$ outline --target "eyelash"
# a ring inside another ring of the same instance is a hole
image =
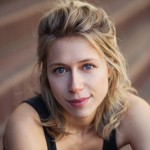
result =
[[[90,68],[86,69],[88,68],[82,69],[85,70],[90,70],[94,68],[95,66],[94,65],[89,63],[90,64],[85,64],[84,63],[83,68],[85,67],[89,67],[90,65]]]
[[[59,73],[60,74],[65,72],[64,71],[65,70],[66,70],[65,73],[66,71],[67,73],[67,69],[64,68],[66,67],[58,67],[53,70],[54,73]],[[59,72],[61,68],[62,69],[63,69],[63,72]]]
[[[55,73],[61,74],[69,71],[67,70],[69,69],[64,68],[66,67],[61,66],[56,68],[52,71]],[[94,65],[89,63],[82,65],[81,69],[82,67],[82,70],[89,71],[93,69],[93,68],[97,66]],[[64,71],[61,70],[62,68],[63,70]],[[87,66],[88,68],[86,68]],[[90,67],[91,68],[89,68],[89,67]],[[60,71],[60,72],[59,73],[59,71]]]

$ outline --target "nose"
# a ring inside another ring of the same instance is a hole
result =
[[[76,71],[72,71],[70,74],[69,89],[69,91],[73,93],[77,93],[84,89],[83,75],[82,77],[80,73]]]

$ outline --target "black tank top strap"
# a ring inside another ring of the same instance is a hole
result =
[[[44,131],[44,132],[47,144],[48,150],[56,150],[56,144],[54,138],[53,138],[50,136],[49,135],[45,127],[44,129],[43,127]]]
[[[33,97],[25,101],[22,101],[27,103],[34,108],[37,112],[41,120],[47,119],[50,115],[50,113],[49,113],[47,108],[45,102],[43,101],[41,96],[35,96],[37,97]]]
[[[41,120],[41,121],[49,118],[50,114],[47,108],[45,103],[40,95],[29,99],[25,101],[22,101],[28,104],[34,108],[37,112]],[[56,150],[56,146],[55,141],[51,136],[50,137],[45,127],[43,127],[44,132],[46,141],[47,143],[48,150]]]
[[[116,130],[114,130],[116,129],[112,130],[110,137],[108,140],[104,140],[103,149],[104,150],[117,150],[116,139]]]

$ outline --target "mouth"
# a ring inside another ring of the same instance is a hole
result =
[[[72,106],[76,108],[80,108],[84,107],[91,97],[90,95],[89,97],[85,97],[78,99],[73,99],[68,101],[68,103]]]

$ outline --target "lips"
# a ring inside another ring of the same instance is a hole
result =
[[[89,100],[91,96],[87,97],[86,97],[78,99],[69,100],[68,103],[72,105],[71,106],[75,107],[76,108],[80,108],[84,107]]]

